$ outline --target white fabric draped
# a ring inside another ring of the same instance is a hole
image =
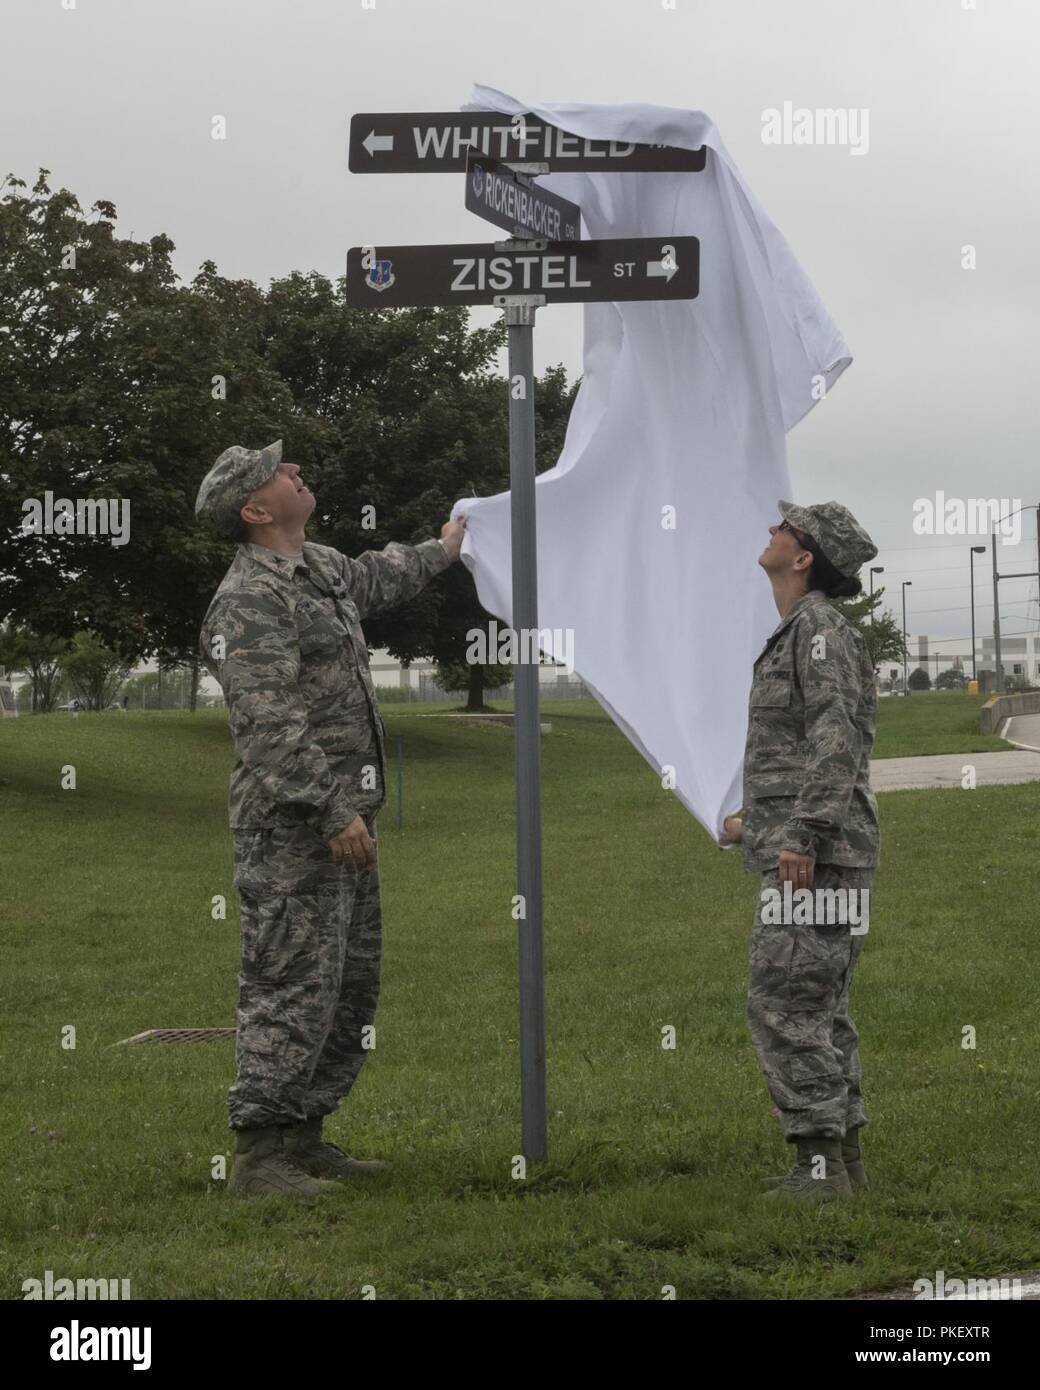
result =
[[[640,104],[596,105],[529,103],[479,85],[464,109],[527,112],[582,137],[708,149],[706,168],[698,173],[565,173],[539,177],[539,183],[580,204],[586,237],[697,235],[700,240],[700,291],[697,300],[589,304],[584,307],[583,379],[558,463],[537,479],[539,628],[573,630],[575,669],[654,770],[674,768],[675,794],[714,837],[740,801],[747,700],[753,663],[778,620],[768,581],[757,564],[780,498],[791,498],[784,437],[852,360],[845,341],[783,238],[746,185],[705,113]],[[455,503],[470,518],[462,558],[473,573],[481,605],[502,621],[512,622],[509,493]],[[662,524],[674,507],[674,530]]]

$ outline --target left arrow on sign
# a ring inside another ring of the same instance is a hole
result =
[[[373,157],[376,152],[392,152],[394,147],[394,135],[377,135],[373,129],[366,137],[362,143],[368,154]]]

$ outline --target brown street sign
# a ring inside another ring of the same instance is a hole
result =
[[[510,116],[499,112],[453,112],[445,113],[358,113],[351,118],[348,167],[354,173],[463,172],[469,148],[504,162],[547,164],[550,172],[599,170],[653,172],[703,170],[706,151],[584,138],[545,123],[531,114]]]
[[[547,243],[540,241],[505,249],[486,244],[471,244],[350,248],[347,260],[346,298],[349,305],[368,308],[496,304],[498,296],[522,294],[539,295],[548,303],[695,298],[699,283],[699,239],[687,237],[610,239]]]
[[[555,241],[579,240],[581,235],[580,210],[578,205],[536,184],[533,179],[517,173],[493,158],[474,152],[471,148],[467,160],[465,182],[465,205],[467,209],[517,236]]]

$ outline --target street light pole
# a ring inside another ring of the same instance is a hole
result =
[[[972,660],[972,677],[977,683],[976,635],[975,620],[974,584],[973,575],[973,562],[975,553],[985,553],[985,546],[973,546],[970,550],[971,612],[971,638]]]
[[[1004,688],[999,610],[999,580],[996,549],[997,532],[995,527],[991,539],[993,590],[993,601],[994,607],[993,622],[995,671],[995,689],[997,694],[1004,694]]]
[[[907,665],[908,661],[906,619],[906,588],[912,586],[912,581],[902,581],[903,640],[903,656],[904,696],[909,696],[910,692],[908,682]]]
[[[869,571],[870,597],[873,599],[874,589],[874,575],[884,573],[884,567],[871,567]],[[873,626],[875,620],[873,606],[872,604],[871,611],[871,625]]]

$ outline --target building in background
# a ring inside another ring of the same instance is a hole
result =
[[[910,634],[908,638],[909,669],[920,668],[927,672],[933,686],[941,673],[952,668],[961,670],[967,679],[971,679],[973,670],[971,638],[956,639]],[[1040,686],[1040,633],[1001,637],[1001,657],[1006,682],[1021,685]],[[975,644],[975,667],[980,675],[980,689],[984,688],[982,672],[996,673],[994,637],[977,634]],[[887,662],[882,665],[882,674],[900,663]]]

